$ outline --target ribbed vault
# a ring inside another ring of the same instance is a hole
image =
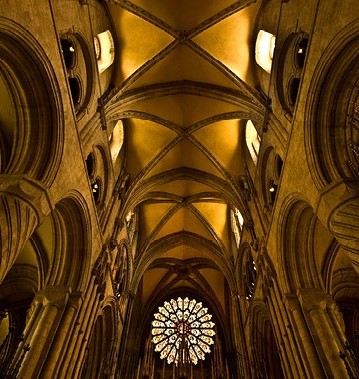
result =
[[[122,219],[134,212],[137,218],[135,268],[131,291],[142,294],[143,309],[154,309],[158,300],[168,294],[178,292],[198,293],[209,298],[218,316],[226,318],[226,292],[235,286],[233,271],[234,242],[230,220],[231,209],[238,208],[246,222],[250,219],[239,184],[239,177],[246,174],[244,120],[250,119],[261,128],[264,121],[265,104],[256,90],[253,66],[255,22],[261,2],[245,1],[183,1],[175,0],[163,2],[110,0],[108,4],[117,36],[115,80],[115,87],[103,96],[107,123],[122,119],[124,125],[125,171],[130,175],[123,206]]]

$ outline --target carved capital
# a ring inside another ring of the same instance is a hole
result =
[[[68,287],[64,286],[48,286],[43,290],[39,293],[42,295],[42,301],[44,306],[48,304],[53,305],[60,309],[61,308],[65,306],[69,298],[70,294],[70,290]]]
[[[327,294],[320,290],[314,289],[302,289],[298,291],[298,298],[300,303],[303,310],[308,313],[315,309],[321,310],[325,310],[328,304],[332,302],[331,296]]]
[[[301,310],[301,306],[297,296],[294,294],[287,294],[285,295],[285,299],[284,301],[287,308],[290,312],[296,311],[297,310]]]

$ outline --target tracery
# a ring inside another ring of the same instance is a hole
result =
[[[167,359],[168,364],[174,362],[177,366],[180,360],[197,364],[199,359],[204,360],[205,354],[211,351],[210,347],[214,342],[212,337],[215,335],[214,327],[215,323],[211,321],[212,315],[208,313],[208,308],[205,308],[201,302],[198,302],[194,299],[190,300],[187,296],[184,300],[179,296],[177,300],[171,299],[169,302],[165,301],[163,305],[158,308],[158,312],[153,315],[155,319],[152,323],[152,340],[155,344],[155,351],[160,352],[160,359]]]

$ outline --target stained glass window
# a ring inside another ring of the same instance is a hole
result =
[[[155,351],[160,352],[160,359],[167,359],[168,364],[173,362],[177,365],[180,360],[190,362],[197,364],[199,359],[205,360],[205,354],[211,352],[210,347],[214,342],[212,338],[216,333],[213,329],[215,324],[211,321],[212,315],[208,313],[208,309],[194,299],[190,300],[187,296],[184,300],[180,297],[176,300],[172,299],[169,301],[165,301],[163,305],[158,308],[158,313],[154,313],[154,319],[152,322],[152,341],[155,345]]]

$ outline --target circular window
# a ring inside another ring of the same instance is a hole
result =
[[[155,319],[152,323],[152,340],[156,346],[155,351],[160,352],[160,359],[167,359],[168,364],[174,362],[177,366],[180,360],[197,364],[199,359],[204,360],[206,353],[210,353],[210,345],[214,343],[212,338],[215,334],[213,328],[215,324],[211,321],[212,315],[208,314],[208,309],[194,299],[190,300],[187,296],[184,300],[180,297],[176,300],[164,301],[164,305],[158,308],[158,313],[153,314]]]

